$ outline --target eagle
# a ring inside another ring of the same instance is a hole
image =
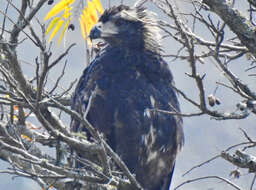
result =
[[[165,110],[176,113],[180,112],[179,104],[176,91],[173,89],[174,83],[172,74],[167,63],[162,58],[159,27],[155,18],[155,14],[142,7],[133,8],[124,5],[120,5],[105,10],[98,22],[92,29],[89,36],[92,40],[96,39],[100,39],[104,40],[106,45],[98,52],[94,59],[84,71],[76,87],[72,100],[72,109],[83,115],[86,114],[86,118],[104,137],[109,145],[121,158],[145,190],[168,190],[170,185],[175,163],[175,159],[183,144],[184,138],[182,126],[182,117],[178,114],[167,114],[156,110]],[[90,140],[90,135],[78,120],[72,118],[71,129],[74,131],[84,130]]]

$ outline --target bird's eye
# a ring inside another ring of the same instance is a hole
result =
[[[117,26],[121,26],[124,22],[123,20],[119,19],[115,21],[115,25]]]

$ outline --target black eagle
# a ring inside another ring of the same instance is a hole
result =
[[[173,83],[173,77],[167,64],[160,55],[161,49],[159,42],[159,29],[152,13],[143,8],[132,8],[123,5],[107,9],[92,30],[89,37],[93,39],[103,38],[107,44],[105,48],[101,50],[89,66],[84,71],[76,88],[72,102],[72,108],[83,115],[87,110],[87,120],[97,129],[102,133],[109,144],[115,152],[119,155],[145,190],[168,190],[170,185],[176,156],[183,143],[183,139],[182,120],[180,116],[161,113],[156,111],[152,111],[152,109],[158,109],[179,112],[179,105],[175,91],[172,87]],[[73,119],[71,126],[72,130],[76,131],[84,127],[79,122]],[[87,107],[90,98],[91,105],[88,112]]]

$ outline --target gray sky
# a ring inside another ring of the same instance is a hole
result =
[[[242,174],[241,179],[235,179],[229,177],[229,173],[236,168],[220,158],[211,163],[196,169],[186,176],[182,178],[182,174],[194,166],[218,154],[227,147],[245,140],[239,128],[244,128],[252,138],[256,136],[255,123],[255,118],[251,117],[245,120],[219,121],[212,119],[208,116],[199,116],[201,117],[184,118],[185,144],[182,151],[178,156],[175,173],[173,179],[172,188],[189,179],[210,175],[217,175],[228,179],[245,189],[249,189],[250,183],[253,177],[253,174],[248,174],[246,170],[241,170]],[[61,83],[64,88],[68,87],[71,81],[79,77],[85,67],[85,53],[84,42],[80,33],[79,27],[76,22],[76,30],[67,34],[66,39],[67,45],[74,42],[78,44],[71,50],[68,56],[68,63],[65,76]],[[195,99],[198,99],[198,94],[196,88],[195,82],[186,76],[184,72],[190,72],[189,64],[187,62],[178,60],[173,62],[166,58],[172,70],[177,87],[185,92]],[[206,73],[205,82],[206,86],[205,90],[207,94],[213,93],[216,86],[216,81],[221,82],[227,82],[223,75],[216,69],[212,60],[206,60],[207,64],[199,65],[199,70],[201,74]],[[34,59],[38,55],[38,51],[34,48],[32,43],[27,40],[18,48],[18,52],[20,59],[31,64],[22,64],[24,71],[28,77],[32,77],[35,69]],[[31,181],[21,178],[15,178],[14,182],[9,175],[0,174],[0,189],[21,190],[38,190],[41,188]],[[224,111],[229,111],[234,110],[236,103],[242,100],[240,97],[234,96],[232,92],[219,86],[216,96],[219,97],[222,103],[218,109]],[[223,189],[228,190],[233,188],[221,182],[211,179],[185,185],[180,189],[189,190],[202,190]],[[239,59],[229,67],[233,72],[243,80],[247,82],[250,87],[253,87],[255,83],[255,78],[247,77],[248,73],[243,71],[250,65],[248,61],[244,59]],[[173,39],[169,38],[163,42],[166,53],[175,54],[179,47]],[[185,113],[189,113],[195,111],[194,107],[189,104],[180,97],[181,110]],[[197,33],[209,40],[209,35],[203,26],[198,26]],[[192,10],[188,2],[182,0],[179,4],[186,13]],[[63,61],[51,73],[50,78],[56,79],[56,75],[62,67]],[[53,45],[53,52],[55,57],[63,52],[63,45],[59,48]],[[149,9],[157,13],[161,19],[166,19],[161,12],[153,6],[149,4]],[[50,7],[45,5],[37,17],[41,20]],[[0,160],[0,169],[4,169],[9,166]],[[14,10],[11,10],[8,15],[14,19],[16,14]],[[133,4],[134,0],[124,0],[124,3],[129,5]],[[112,0],[111,5],[118,5],[120,0]],[[105,9],[108,7],[108,1],[102,0]],[[242,3],[236,5],[241,9],[245,9]],[[4,10],[4,4],[0,4],[0,10]],[[255,151],[250,150],[250,153],[255,154]],[[2,23],[2,16],[0,16],[0,23]],[[68,122],[67,118],[63,119]]]

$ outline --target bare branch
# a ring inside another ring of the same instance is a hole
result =
[[[201,177],[189,180],[186,181],[175,187],[174,190],[176,190],[185,185],[186,184],[194,182],[203,180],[208,179],[217,179],[224,182],[229,185],[235,189],[240,190],[241,190],[243,189],[233,183],[227,179],[217,176],[207,176],[205,177]]]
[[[235,153],[235,155],[231,155],[225,151],[221,153],[221,157],[228,161],[234,165],[239,167],[242,168],[246,168],[250,171],[249,172],[255,173],[256,171],[256,157],[253,156],[239,150],[238,149]]]
[[[213,157],[208,160],[201,163],[195,166],[194,166],[183,174],[182,176],[184,176],[188,174],[193,170],[202,166],[209,163],[214,160],[220,157],[220,155],[217,155]]]
[[[241,14],[241,12],[231,7],[227,2],[228,1],[218,0],[203,0],[203,4],[204,3],[211,8],[209,9],[214,12],[221,17],[221,18],[239,38],[242,44],[246,46],[254,56],[255,58],[256,56],[256,47],[255,26],[252,25],[248,19]]]

